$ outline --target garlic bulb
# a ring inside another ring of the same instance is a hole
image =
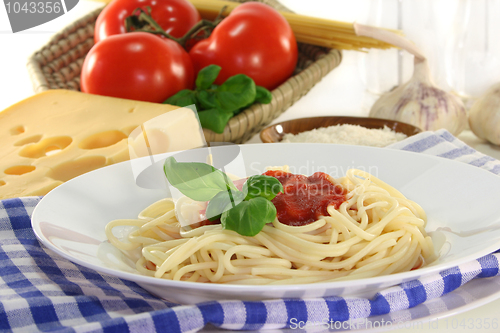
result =
[[[369,117],[395,120],[411,124],[425,130],[436,130],[444,128],[454,135],[458,135],[467,125],[467,114],[463,103],[458,97],[438,88],[433,82],[427,61],[416,46],[403,37],[389,31],[363,25],[355,24],[355,30],[358,35],[371,37],[386,42],[403,49],[414,55],[414,72],[412,78],[406,83],[384,94],[375,102],[370,111]]]
[[[454,135],[457,135],[464,130],[467,124],[467,115],[463,103],[458,97],[438,88],[432,82],[427,61],[423,61],[415,62],[413,77],[406,83],[383,95],[375,102],[370,111],[370,117],[390,119],[399,121],[411,124],[425,130],[437,130],[442,128],[446,129]]]
[[[472,131],[475,134],[480,138],[484,139],[496,145],[500,145],[500,83],[493,86],[473,104],[469,112],[469,124]]]

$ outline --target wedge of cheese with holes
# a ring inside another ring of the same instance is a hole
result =
[[[155,138],[153,132],[149,140],[156,142],[161,141],[161,150],[154,153],[188,149],[203,146],[205,142],[197,117],[193,111],[169,105],[143,102],[93,95],[67,90],[49,90],[26,99],[0,112],[0,199],[24,196],[43,195],[62,183],[82,174],[105,166],[130,159],[128,140],[129,134],[144,123],[165,114],[172,115],[162,127],[162,131],[156,130],[160,135]],[[177,112],[183,110],[189,112]]]

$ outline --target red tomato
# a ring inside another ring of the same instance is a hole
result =
[[[231,76],[241,73],[245,74],[252,78],[256,84],[272,90],[285,81],[292,75],[296,65],[298,54],[296,40],[290,26],[284,17],[270,6],[256,2],[248,2],[237,6],[214,30],[208,39],[198,42],[189,52],[196,72],[211,64],[219,65],[222,69],[215,83],[220,84]]]
[[[111,35],[126,33],[124,19],[131,15],[135,9],[140,8],[146,10],[146,7],[151,7],[151,17],[168,33],[177,38],[182,37],[193,26],[201,19],[196,7],[186,0],[113,0],[110,4],[105,7],[98,17],[95,26],[94,38],[96,43]]]
[[[81,73],[81,91],[88,93],[151,102],[162,102],[182,89],[192,89],[194,82],[194,70],[188,54],[178,43],[168,39],[164,39],[149,33],[140,32],[129,33],[111,36],[94,45],[85,58]]]

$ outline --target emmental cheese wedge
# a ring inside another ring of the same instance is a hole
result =
[[[49,90],[26,99],[0,112],[0,199],[25,196],[44,195],[57,186],[81,174],[109,165],[129,159],[128,135],[144,123],[173,110],[180,110],[177,106],[150,103],[93,95],[67,90]],[[162,134],[169,142],[162,142],[162,152],[189,149],[205,145],[205,140],[194,112],[177,113]]]

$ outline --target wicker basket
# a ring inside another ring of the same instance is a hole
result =
[[[303,96],[328,73],[340,64],[342,56],[339,50],[325,48],[299,43],[299,59],[296,69],[295,74],[279,87],[272,91],[273,98],[271,104],[254,104],[231,119],[222,134],[218,134],[206,129],[205,134],[207,142],[225,142],[244,143],[266,126]],[[30,57],[27,66],[33,85],[34,92],[39,92],[51,89],[59,89],[80,90],[80,73],[85,56],[94,44],[94,25],[101,8],[81,18],[54,36],[45,46]],[[290,11],[275,0],[258,0],[270,5],[279,10]]]

